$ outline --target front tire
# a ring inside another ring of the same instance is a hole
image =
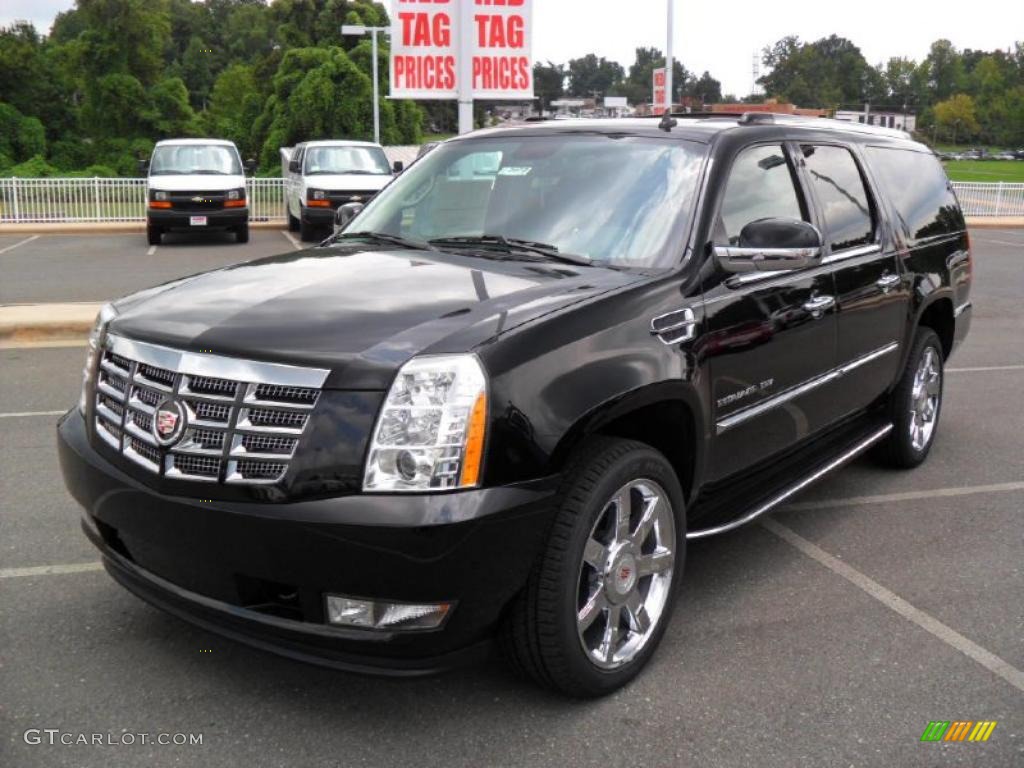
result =
[[[917,331],[905,369],[889,400],[888,410],[894,429],[879,447],[876,455],[882,463],[891,467],[908,469],[918,466],[925,460],[933,444],[941,411],[944,379],[944,358],[942,345],[936,333],[931,328],[921,327]]]
[[[160,245],[162,240],[162,231],[155,226],[149,225],[146,230],[148,244],[152,246]]]
[[[287,211],[287,221],[288,231],[293,232],[299,231],[300,225],[299,219],[291,215],[290,208]]]
[[[300,236],[300,240],[304,242],[309,242],[315,240],[317,232],[315,226],[309,223],[304,220],[300,219],[299,224]]]
[[[574,456],[565,472],[559,506],[548,543],[524,590],[513,602],[502,629],[501,643],[512,666],[543,685],[575,697],[594,697],[609,694],[631,681],[650,659],[668,624],[684,566],[685,552],[685,521],[682,489],[673,469],[664,456],[651,447],[635,441],[597,437]]]
[[[237,243],[242,244],[249,242],[249,228],[248,224],[243,224],[236,228],[235,233]]]

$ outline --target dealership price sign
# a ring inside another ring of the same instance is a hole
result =
[[[460,95],[460,72],[466,72],[471,80],[470,90],[472,99],[533,99],[532,60],[532,0],[393,0],[392,7],[390,78],[391,98],[438,99],[455,99]],[[472,57],[471,67],[459,67],[462,57]]]
[[[656,115],[664,114],[666,107],[666,67],[652,69],[652,86],[653,90],[652,99],[652,113]]]

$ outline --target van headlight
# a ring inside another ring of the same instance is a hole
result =
[[[421,356],[408,361],[400,370],[381,409],[373,434],[363,480],[363,490],[373,492],[409,492],[443,490],[472,487],[479,485],[487,420],[486,377],[479,361],[473,354]]]
[[[169,200],[169,196],[168,192],[164,191],[153,191],[152,196],[152,200],[164,202]]]
[[[111,303],[104,304],[98,313],[88,337],[87,357],[83,371],[82,389],[78,406],[81,413],[85,415],[88,382],[95,368],[97,359],[104,341],[108,324],[118,314]]]

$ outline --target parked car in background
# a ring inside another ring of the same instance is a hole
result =
[[[164,233],[177,230],[198,231],[227,229],[235,234],[237,242],[244,243],[249,240],[249,212],[244,171],[252,169],[252,160],[244,166],[235,143],[217,139],[174,139],[157,142],[149,161],[144,162],[142,166],[147,175],[147,203],[146,216],[147,238],[150,245],[160,244]]]
[[[338,207],[347,203],[367,203],[403,168],[400,162],[390,165],[382,147],[372,142],[330,140],[305,142],[292,147],[280,148],[289,231],[299,231],[302,240],[307,241],[327,235],[334,221],[334,213]]]

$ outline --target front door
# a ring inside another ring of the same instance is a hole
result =
[[[842,372],[834,390],[837,403],[841,403],[846,414],[862,410],[886,390],[895,378],[900,358],[898,345],[907,322],[908,292],[902,279],[892,234],[884,225],[866,175],[852,150],[846,146],[825,144],[801,144],[800,149],[806,181],[819,212],[825,249],[824,262],[833,267],[838,308],[837,359]]]
[[[785,449],[827,426],[835,417],[834,396],[825,380],[836,364],[836,340],[835,291],[830,267],[824,266],[803,270],[729,275],[717,267],[707,270],[704,285],[707,331],[697,347],[709,364],[714,436],[708,480],[719,480]],[[731,167],[716,219],[714,245],[736,245],[743,226],[759,218],[778,217],[812,221],[811,210],[797,181],[797,157],[790,147],[777,143],[749,146],[737,155]]]

